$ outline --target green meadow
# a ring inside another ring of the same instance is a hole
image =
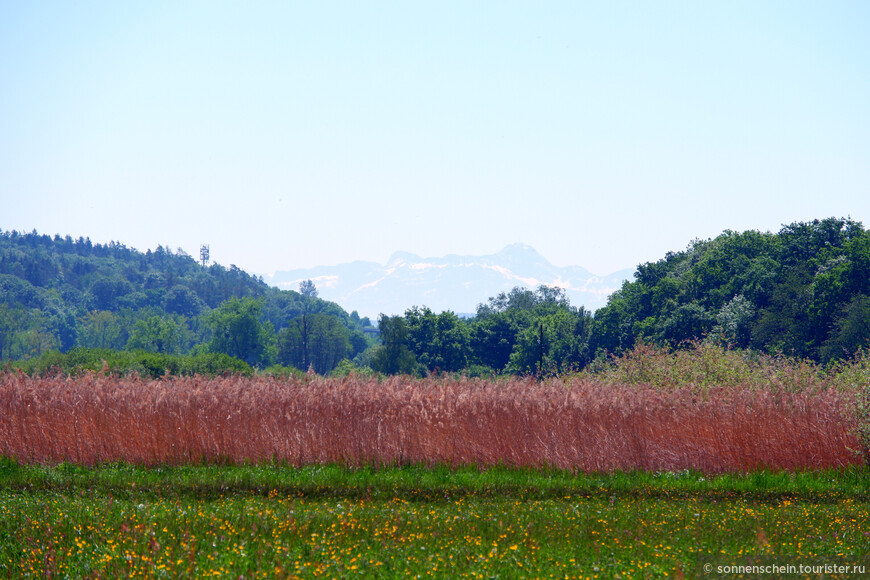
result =
[[[730,565],[765,562],[800,564],[834,563],[866,566],[870,549],[870,474],[866,468],[825,471],[706,475],[691,471],[575,474],[564,471],[427,467],[346,468],[335,466],[196,466],[139,468],[121,463],[88,468],[64,464],[52,467],[28,466],[6,460],[0,468],[0,577],[22,578],[210,577],[219,578],[593,578],[720,577],[703,571],[703,564]],[[867,577],[850,573],[826,577]]]

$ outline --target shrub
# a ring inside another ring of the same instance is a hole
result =
[[[245,362],[221,353],[201,353],[191,356],[154,353],[143,351],[115,351],[107,349],[85,348],[75,348],[64,354],[57,351],[50,351],[35,359],[11,363],[9,366],[34,376],[44,376],[57,373],[76,376],[89,372],[102,372],[121,375],[136,374],[143,378],[158,378],[167,375],[212,375],[226,373],[239,374],[250,376],[254,370]]]
[[[267,376],[289,378],[297,378],[302,377],[306,374],[297,368],[290,366],[284,366],[276,364],[277,365],[272,365],[257,373],[263,376]]]
[[[352,375],[356,375],[364,377],[372,377],[376,374],[371,368],[357,365],[353,362],[347,359],[343,359],[329,374],[329,376],[339,378],[344,377],[348,377]]]
[[[749,350],[731,349],[713,343],[686,343],[683,348],[673,349],[639,341],[632,349],[619,358],[597,359],[578,375],[610,384],[644,385],[664,389],[687,387],[700,392],[714,388],[742,385],[748,388],[783,390],[798,392],[836,387],[854,390],[857,378],[865,375],[861,369],[865,367],[870,369],[870,360],[858,360],[828,369],[806,360],[793,359],[783,356],[771,356]]]

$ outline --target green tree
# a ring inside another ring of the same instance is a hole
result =
[[[378,321],[378,327],[382,344],[376,348],[372,358],[371,368],[377,372],[387,374],[417,374],[418,366],[414,355],[409,346],[409,334],[404,318],[400,316],[387,316],[382,314]]]
[[[195,292],[183,285],[175,285],[164,295],[163,307],[166,312],[191,318],[199,315],[205,306],[202,300],[197,296]]]
[[[652,313],[650,306],[654,295],[640,282],[625,282],[620,290],[611,295],[606,306],[596,311],[590,339],[590,350],[597,355],[604,353],[619,354],[628,350],[633,346],[637,337],[642,335],[645,329],[653,328],[656,319]]]
[[[311,362],[315,371],[320,374],[326,374],[333,370],[340,361],[346,359],[351,353],[351,344],[348,336],[348,332],[339,319],[335,317],[321,314],[314,314],[315,318],[310,339],[310,350]]]
[[[82,322],[78,335],[78,346],[88,348],[114,349],[119,350],[123,348],[127,339],[118,314],[104,310],[90,311]]]
[[[589,350],[589,334],[591,330],[591,316],[582,308],[576,312],[567,307],[551,313],[541,316],[531,325],[520,332],[510,359],[509,369],[514,373],[533,374],[539,376],[562,373],[583,368],[591,361]]]
[[[304,370],[311,368],[319,374],[326,374],[333,370],[340,361],[347,358],[352,352],[348,331],[337,317],[324,314],[308,314],[295,318],[289,325],[278,333],[278,363]]]
[[[144,350],[148,352],[171,354],[181,354],[187,350],[186,346],[190,339],[188,330],[183,322],[177,322],[171,318],[158,316],[151,316],[145,319],[137,321],[134,325],[127,343],[127,348],[133,350]]]
[[[4,304],[0,304],[0,360],[7,360],[12,358],[12,346],[15,340],[16,334],[21,330],[22,324],[26,317],[25,311],[22,307],[12,308]]]
[[[126,280],[118,276],[112,276],[98,279],[94,281],[88,291],[92,303],[94,308],[100,310],[117,310],[118,306],[118,300],[125,295],[132,292],[132,285]]]
[[[277,334],[277,360],[278,364],[306,370],[311,366],[310,356],[307,345],[306,333],[310,331],[306,324],[306,317],[300,316],[298,319],[292,320],[288,326],[280,330]]]
[[[310,298],[317,298],[318,292],[314,283],[311,279],[302,281],[299,285],[299,293],[304,296]]]
[[[11,354],[14,359],[24,359],[37,357],[48,351],[57,350],[58,346],[56,338],[50,333],[37,326],[16,334]]]
[[[870,296],[864,295],[857,295],[842,309],[842,313],[835,318],[830,336],[824,344],[821,350],[821,358],[826,361],[832,359],[847,358],[854,355],[861,349],[870,349]]]
[[[563,289],[541,285],[534,291],[517,286],[507,293],[503,292],[478,306],[476,318],[470,322],[469,339],[472,362],[489,367],[498,371],[527,372],[525,362],[517,362],[518,355],[514,356],[515,364],[511,364],[511,357],[518,348],[527,355],[536,331],[540,330],[539,320],[543,317],[561,312],[574,312]],[[517,346],[522,335],[525,342],[522,346]]]
[[[749,345],[751,327],[757,311],[751,301],[740,293],[723,306],[716,315],[716,323],[711,332],[711,337],[724,345],[728,345],[740,348],[745,348]]]
[[[452,372],[464,369],[467,365],[470,352],[468,327],[454,312],[447,311],[436,315],[428,308],[415,307],[406,311],[404,319],[408,332],[409,347],[418,362],[422,364],[430,371],[438,370]]]
[[[706,336],[715,325],[716,319],[700,304],[694,302],[677,307],[661,324],[660,339],[675,345],[679,343]]]
[[[234,298],[225,302],[207,315],[207,322],[212,331],[212,338],[209,345],[209,351],[223,353],[238,358],[253,366],[268,366],[275,355],[275,333],[271,324],[261,322],[260,318],[263,305],[263,299],[243,298]]]
[[[531,317],[527,311],[512,310],[493,313],[483,316],[478,315],[470,324],[470,344],[471,356],[474,363],[488,367],[497,371],[503,371],[508,365],[519,331],[529,325]]]

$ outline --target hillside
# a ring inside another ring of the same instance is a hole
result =
[[[335,304],[290,290],[278,290],[232,265],[228,268],[216,263],[204,268],[189,255],[162,247],[142,253],[116,242],[104,245],[92,243],[89,239],[0,231],[0,359],[7,360],[33,357],[52,349],[66,351],[75,346],[118,349],[150,346],[134,339],[137,325],[157,324],[173,333],[171,352],[186,352],[212,339],[214,327],[208,316],[232,299],[257,299],[259,322],[270,325],[278,333],[304,314],[321,315],[336,319],[347,332],[349,341],[356,344],[349,356],[366,347],[359,318],[348,314]],[[162,344],[156,350],[167,350]]]
[[[606,307],[596,313],[591,348],[616,352],[630,348],[639,338],[676,345],[684,341],[705,338],[732,346],[824,361],[847,357],[868,346],[870,338],[870,231],[851,219],[830,218],[786,225],[777,233],[727,231],[712,240],[694,240],[685,251],[668,253],[663,259],[638,266],[635,278],[611,296]]]

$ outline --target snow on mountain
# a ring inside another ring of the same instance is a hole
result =
[[[436,312],[448,310],[458,313],[474,313],[478,304],[486,302],[488,298],[519,285],[533,289],[542,284],[564,288],[572,304],[594,310],[606,304],[607,297],[633,275],[633,269],[621,270],[606,276],[596,276],[580,266],[554,267],[534,249],[524,244],[511,244],[495,254],[482,256],[452,255],[435,258],[424,258],[408,252],[395,252],[384,265],[372,262],[358,261],[339,265],[282,271],[263,277],[266,282],[278,288],[296,290],[302,280],[311,279],[317,287],[320,297],[337,303],[348,311],[356,310],[361,316],[368,316],[374,320],[380,313],[400,314],[413,306],[426,306]]]

